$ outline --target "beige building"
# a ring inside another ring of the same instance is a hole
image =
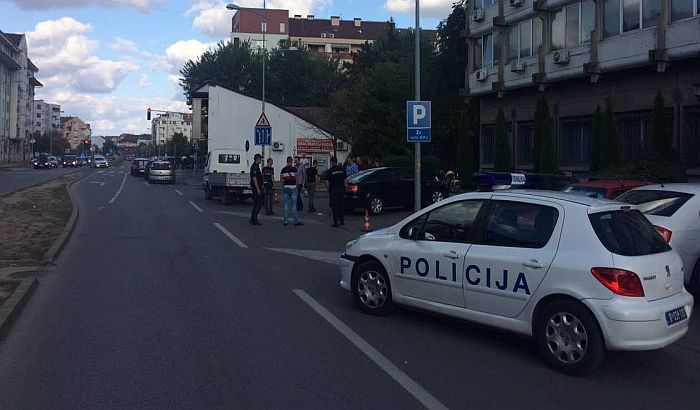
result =
[[[152,119],[152,135],[157,144],[164,144],[172,139],[175,134],[182,134],[189,141],[192,137],[192,114],[173,112],[168,112],[159,115],[155,118]]]
[[[91,140],[91,131],[90,124],[86,123],[78,117],[62,117],[60,120],[60,131],[63,137],[70,146],[71,150],[75,152],[79,147],[83,140]]]
[[[31,136],[33,112],[34,88],[43,86],[34,76],[38,69],[29,59],[26,39],[24,34],[5,33],[0,30],[0,163],[21,162],[28,161],[31,157]]]

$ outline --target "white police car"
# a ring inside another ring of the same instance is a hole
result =
[[[341,259],[341,287],[352,292],[356,303],[363,312],[386,315],[395,303],[425,309],[534,337],[547,362],[558,370],[575,375],[588,374],[599,366],[607,350],[649,350],[664,347],[679,339],[686,333],[694,299],[683,287],[683,266],[679,257],[635,207],[616,202],[548,191],[511,191],[491,193],[472,193],[455,196],[418,212],[389,228],[367,234],[347,244]]]

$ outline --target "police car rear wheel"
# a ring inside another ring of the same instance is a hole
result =
[[[384,315],[390,312],[393,307],[390,284],[386,273],[382,265],[375,261],[368,261],[359,265],[352,277],[352,286],[354,299],[359,308],[364,312],[376,315]]]
[[[578,302],[565,300],[558,300],[547,306],[537,320],[536,337],[541,350],[548,363],[556,369],[565,373],[578,376],[588,374],[595,370],[601,364],[605,354],[605,349],[603,337],[595,318],[587,309]]]
[[[370,211],[373,215],[377,215],[381,213],[383,209],[383,201],[381,197],[377,195],[375,195],[370,198],[369,203],[370,207]]]

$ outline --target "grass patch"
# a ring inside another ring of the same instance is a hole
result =
[[[72,212],[72,204],[66,188],[68,184],[81,177],[81,173],[74,172],[52,180],[40,185],[28,188],[9,194],[0,196],[0,232],[4,233],[0,237],[0,267],[19,266],[31,266],[41,263],[46,252],[63,230]]]

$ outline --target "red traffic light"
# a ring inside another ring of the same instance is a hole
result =
[[[147,120],[151,120],[151,111],[152,111],[150,107],[147,110]]]
[[[86,145],[90,145],[90,140],[87,139],[82,142]]]

